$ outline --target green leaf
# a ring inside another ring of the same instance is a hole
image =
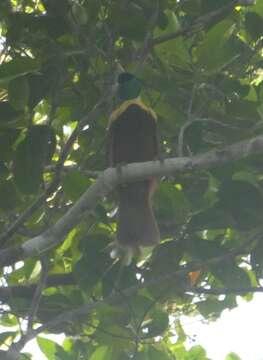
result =
[[[173,184],[166,182],[162,182],[158,187],[155,197],[155,202],[157,209],[157,214],[160,221],[169,222],[179,224],[184,222],[189,214],[190,205],[182,190],[178,190]]]
[[[101,307],[100,313],[98,315],[98,319],[100,323],[100,327],[105,328],[111,326],[113,324],[119,327],[119,329],[122,329],[122,327],[127,325],[131,318],[131,313],[130,315],[127,311],[127,307],[125,306],[119,306],[119,303],[117,306],[109,305],[106,304]]]
[[[5,102],[0,102],[0,124],[3,125],[13,122],[18,118],[21,113],[21,112],[18,111],[14,109],[8,101],[3,101]]]
[[[252,8],[250,9],[252,10],[258,14],[262,17],[263,17],[263,2],[261,1],[256,1]]]
[[[243,360],[235,353],[232,352],[228,354],[225,358],[225,360]]]
[[[59,255],[63,255],[65,253],[71,248],[72,244],[73,241],[75,237],[77,232],[76,228],[73,228],[68,234],[67,236],[61,245],[58,247],[57,252]]]
[[[78,171],[71,171],[64,177],[63,182],[63,189],[68,199],[75,201],[81,196],[83,192],[85,192],[90,184],[89,178],[80,172]]]
[[[17,332],[7,331],[6,332],[2,332],[0,335],[0,344],[4,344],[4,343],[8,344],[12,342],[15,337],[17,336]]]
[[[66,352],[61,346],[57,346],[56,356],[56,360],[75,360],[75,355],[70,352]]]
[[[201,240],[195,235],[193,233],[191,237],[190,235],[187,239],[184,240],[184,245],[185,251],[190,254],[193,259],[198,260],[205,260],[222,255],[225,253],[224,247],[220,245],[221,244],[217,241]]]
[[[160,44],[155,47],[156,54],[160,57],[160,59],[171,66],[171,65],[175,65],[181,68],[185,69],[189,69],[190,59],[189,52],[187,46],[187,42],[183,37],[179,37],[171,40],[169,42],[165,42]],[[176,31],[180,30],[180,25],[176,15],[173,11],[167,10],[165,13],[168,23],[164,30],[156,29],[154,33],[156,37],[167,35]]]
[[[222,282],[225,287],[230,287],[228,288],[235,287],[237,283],[240,287],[246,288],[251,286],[251,282],[249,277],[246,271],[233,263],[229,261],[230,262],[225,262],[221,264],[223,265],[219,267],[217,266],[211,267],[212,271],[213,274]]]
[[[5,314],[1,315],[1,317],[0,322],[1,326],[6,327],[10,327],[19,325],[18,324],[18,320],[16,316],[11,314]]]
[[[151,309],[154,304],[152,299],[142,294],[138,294],[130,298],[132,304],[133,312],[132,316],[134,317],[133,320],[133,326],[135,331],[145,318],[147,314]]]
[[[197,345],[195,346],[194,346],[189,350],[189,354],[187,354],[186,360],[209,360],[206,356],[206,352],[202,346],[198,345]]]
[[[55,135],[53,131],[49,126],[43,125],[39,125],[37,126],[33,126],[28,132],[24,140],[16,147],[14,162],[14,176],[15,182],[20,191],[27,194],[37,193],[41,182],[44,165],[49,162],[54,152],[56,143]]]
[[[201,315],[206,319],[218,318],[223,310],[226,308],[226,305],[224,301],[220,301],[217,299],[208,299],[203,301],[202,301],[197,304],[197,307]]]
[[[247,30],[253,39],[253,40],[257,41],[262,35],[263,23],[263,18],[256,13],[254,12],[249,12],[246,14],[245,21],[245,25]]]
[[[156,247],[153,251],[151,258],[148,265],[150,270],[149,275],[151,278],[162,274],[166,274],[170,272],[175,270],[179,265],[181,259],[182,259],[184,251],[182,245],[173,241],[167,241],[163,243]]]
[[[213,72],[219,70],[222,66],[226,64],[233,59],[238,54],[234,48],[230,40],[231,30],[233,24],[232,20],[227,19],[222,21],[216,25],[206,33],[204,40],[197,48],[197,56],[199,65],[209,71]]]
[[[176,334],[178,338],[177,342],[178,344],[180,343],[184,343],[187,338],[186,334],[182,325],[179,319],[177,320],[176,321],[175,326]]]
[[[228,212],[233,218],[235,222],[235,226],[239,227],[242,229],[251,229],[260,224],[263,212],[262,195],[261,191],[258,187],[253,185],[248,182],[242,181],[238,181],[226,180],[222,184],[218,193],[221,208]]]
[[[232,125],[242,126],[246,128],[251,124],[258,122],[260,119],[259,113],[257,111],[257,103],[251,101],[240,99],[239,101],[238,99],[229,103],[228,102],[226,109],[227,115],[232,121]]]
[[[188,351],[185,348],[181,343],[179,346],[176,343],[173,347],[173,353],[176,357],[176,359],[191,360],[212,360],[206,357],[206,353],[203,347],[198,345],[194,346]]]
[[[122,348],[132,352],[133,346],[133,341],[134,335],[131,330],[125,326],[120,326],[116,325],[114,319],[112,319],[110,324],[104,324],[104,321],[102,320],[97,330],[94,334],[94,336],[98,342],[112,349],[111,357],[115,360],[114,354],[120,353]],[[115,340],[114,342],[112,341],[113,337]],[[127,305],[126,307],[126,313],[127,311]]]
[[[248,84],[243,84],[237,79],[226,76],[222,74],[220,74],[217,79],[218,86],[221,90],[222,92],[228,96],[228,98],[235,99],[238,93],[239,97],[244,97],[249,93],[250,87]]]
[[[93,288],[103,277],[107,272],[111,264],[111,260],[105,249],[108,244],[108,240],[106,236],[101,234],[91,234],[90,236],[82,239],[81,244],[81,248],[83,255],[82,257],[75,266],[74,271],[75,276],[81,288],[85,289],[87,291]],[[94,258],[96,260],[94,263]]]
[[[72,6],[71,10],[72,12],[74,22],[75,21],[80,25],[84,25],[87,23],[88,19],[88,17],[84,6],[79,5],[78,3],[74,3]]]
[[[145,319],[142,324],[141,329],[141,336],[145,338],[151,338],[156,336],[161,335],[168,329],[169,323],[169,318],[168,313],[163,311],[155,308],[147,314]]]
[[[158,114],[157,126],[162,158],[178,157],[178,146],[182,144],[184,157],[200,156],[262,134],[263,126],[263,98],[261,33],[263,13],[263,0],[249,6],[230,6],[230,0],[148,0],[58,1],[8,0],[0,2],[0,42],[3,48],[0,65],[0,232],[4,233],[16,218],[20,218],[52,181],[54,174],[46,165],[52,159],[56,163],[70,135],[82,118],[88,120],[67,155],[66,164],[76,163],[76,170],[62,171],[58,191],[48,198],[45,204],[35,211],[14,236],[10,244],[18,245],[52,227],[74,204],[94,180],[77,169],[85,167],[91,172],[100,171],[107,167],[106,145],[107,139],[108,110],[117,106],[117,99],[107,99],[115,90],[115,74],[121,64],[123,70],[135,74],[143,82],[142,101]],[[167,322],[176,316],[202,314],[208,319],[215,319],[223,311],[237,306],[237,295],[227,293],[224,297],[210,294],[195,295],[189,292],[190,281],[199,275],[198,283],[213,289],[256,286],[263,276],[263,240],[256,238],[249,247],[244,247],[241,256],[226,260],[229,250],[239,248],[260,229],[263,216],[263,167],[262,154],[248,156],[240,151],[243,159],[224,165],[219,160],[223,152],[218,151],[219,163],[211,170],[198,167],[161,178],[152,201],[162,240],[155,248],[144,248],[134,257],[131,265],[123,267],[121,259],[110,259],[111,244],[116,236],[118,197],[115,190],[99,201],[92,212],[64,236],[64,242],[45,253],[48,269],[48,277],[33,325],[46,324],[60,314],[71,311],[91,302],[97,303],[93,310],[68,321],[63,321],[45,333],[65,333],[64,349],[47,340],[39,340],[46,357],[58,360],[102,359],[113,360],[203,360],[207,358],[202,347],[189,348],[189,335],[179,321]],[[40,257],[30,257],[1,270],[5,311],[1,319],[2,325],[19,331],[18,323],[27,317],[35,287],[41,275]],[[195,27],[184,35],[152,46],[152,38],[173,35],[183,29],[190,29],[194,23]],[[201,273],[184,274],[185,265],[192,262],[204,263]],[[172,281],[157,281],[154,286],[150,281],[167,274],[176,274]],[[224,261],[205,266],[208,260],[221,255]],[[2,335],[11,344],[21,334]],[[254,295],[250,293],[242,296],[247,302]],[[110,301],[116,295],[120,300],[117,304]],[[249,259],[249,271],[243,259]],[[216,16],[225,5],[226,11]],[[12,297],[7,292],[12,288]]]
[[[232,218],[231,214],[226,213],[226,211],[217,205],[214,205],[216,206],[207,209],[193,216],[190,221],[189,226],[193,231],[198,231],[208,229],[218,229],[232,227],[234,224],[233,218]]]
[[[0,84],[4,83],[11,80],[23,75],[34,72],[38,70],[39,66],[38,62],[34,59],[28,58],[18,58],[10,61],[6,63],[1,64],[0,67]]]
[[[149,360],[171,360],[170,356],[165,352],[165,350],[162,351],[158,349],[157,350],[154,346],[150,346],[147,352],[147,353]]]
[[[113,7],[113,11],[114,17],[112,18],[116,27],[121,36],[128,39],[138,41],[143,41],[145,35],[147,30],[147,21],[144,15],[143,9],[134,2],[128,2],[126,7],[122,7],[117,6]],[[127,17],[129,17],[129,21],[127,21]]]
[[[75,298],[74,295],[72,300],[68,297],[63,294],[57,292],[53,295],[43,296],[41,300],[41,306],[38,312],[38,318],[42,322],[46,322],[52,319],[60,313],[69,309],[74,305],[82,305],[82,298],[79,296]],[[52,328],[52,333],[60,333],[66,330],[66,326],[63,322]],[[72,302],[75,301],[75,304]]]
[[[12,80],[9,82],[8,91],[8,96],[10,104],[12,105],[15,110],[21,110],[28,104],[29,94],[29,87],[28,82],[26,77],[21,76]]]
[[[57,344],[51,340],[38,336],[37,338],[37,342],[39,347],[42,352],[47,358],[49,360],[56,360],[56,348]]]
[[[110,349],[106,346],[100,346],[93,352],[90,358],[90,360],[110,360],[111,358],[110,353]]]

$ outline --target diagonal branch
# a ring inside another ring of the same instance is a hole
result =
[[[154,38],[149,44],[149,49],[160,44],[168,41],[173,40],[181,36],[188,36],[201,31],[207,26],[216,21],[221,19],[224,15],[229,13],[236,6],[240,4],[246,6],[251,4],[239,1],[240,0],[234,0],[229,3],[216,10],[209,12],[209,13],[199,17],[190,25],[184,27],[174,32],[157,37]]]
[[[100,114],[106,111],[108,107],[111,103],[116,93],[116,79],[119,73],[117,65],[113,72],[111,84],[107,89],[101,98],[91,111],[81,119],[76,127],[70,136],[61,153],[59,160],[55,166],[53,179],[43,194],[28,208],[19,216],[16,220],[0,237],[0,246],[4,245],[9,238],[16,233],[19,228],[24,224],[27,219],[31,217],[34,212],[43,205],[47,198],[51,196],[56,190],[60,182],[64,163],[65,162],[70,151],[80,132],[84,126],[93,122],[97,119]]]
[[[62,242],[66,235],[74,226],[80,222],[85,212],[91,211],[100,199],[105,196],[119,184],[153,177],[167,176],[221,166],[227,163],[242,159],[252,155],[263,153],[263,135],[256,137],[198,155],[192,157],[172,158],[161,161],[153,161],[142,163],[133,163],[122,167],[121,174],[113,168],[109,168],[100,174],[98,178],[79,199],[58,222],[42,234],[28,240],[21,245],[14,246],[1,251],[0,254],[0,263],[2,266],[11,264],[18,260],[33,256],[38,256]]]
[[[35,211],[43,205],[47,198],[51,196],[57,188],[60,182],[61,172],[62,172],[64,163],[79,133],[83,127],[88,123],[94,122],[102,111],[104,101],[102,97],[102,100],[85,116],[80,120],[77,126],[72,133],[69,138],[65,146],[55,167],[54,172],[54,176],[52,181],[47,188],[32,205],[23,212],[15,221],[0,237],[0,243],[2,247],[10,237],[15,234],[22,224],[24,224],[26,220],[32,216]]]

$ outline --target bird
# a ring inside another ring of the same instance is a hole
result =
[[[142,82],[135,75],[125,72],[119,75],[118,80],[118,95],[121,102],[120,106],[110,115],[108,129],[108,154],[109,166],[114,167],[119,167],[120,171],[122,165],[129,163],[150,161],[158,159],[159,153],[159,149],[157,137],[157,129],[156,125],[157,117],[154,111],[143,103],[139,96],[142,88]],[[160,234],[153,210],[152,205],[152,197],[157,187],[157,181],[154,177],[148,179],[132,182],[122,184],[117,187],[118,210],[117,215],[117,230],[116,239],[117,245],[123,249],[129,249],[134,255],[142,247],[154,246],[160,242]]]

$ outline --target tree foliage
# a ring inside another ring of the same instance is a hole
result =
[[[5,0],[0,2],[0,231],[0,259],[4,258],[7,250],[9,255],[8,266],[2,266],[0,291],[1,307],[0,325],[7,329],[0,336],[7,359],[19,359],[19,353],[28,340],[37,337],[39,347],[49,360],[56,359],[71,360],[75,359],[108,360],[140,359],[173,360],[208,359],[202,346],[186,347],[187,335],[180,321],[181,315],[193,316],[200,313],[207,320],[217,319],[223,310],[236,308],[238,294],[251,301],[253,291],[259,291],[263,270],[262,218],[263,214],[262,154],[244,154],[241,146],[239,159],[235,161],[219,161],[227,146],[261,136],[263,119],[262,45],[263,1],[193,0],[41,0]],[[83,212],[74,226],[63,225],[63,233],[52,232],[53,226],[72,210],[82,194],[94,184],[99,173],[107,167],[106,148],[108,116],[119,105],[116,96],[116,79],[120,69],[134,73],[144,83],[143,101],[157,113],[162,158],[192,158],[216,149],[219,159],[216,165],[190,169],[161,179],[154,200],[154,206],[163,241],[154,249],[135,257],[131,265],[124,267],[109,256],[116,229],[116,203],[113,192],[99,201],[90,212]],[[41,238],[44,233],[54,237],[44,250],[33,241],[35,256],[25,256],[21,246],[30,239]],[[41,336],[44,332],[65,334],[65,341],[61,346]],[[227,358],[239,358],[236,354],[230,353]],[[20,356],[29,360],[30,355]]]

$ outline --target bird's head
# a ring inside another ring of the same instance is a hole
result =
[[[139,79],[136,78],[133,74],[126,72],[119,74],[118,81],[118,95],[119,97],[122,101],[131,100],[139,97],[141,89],[142,89],[142,84]]]

